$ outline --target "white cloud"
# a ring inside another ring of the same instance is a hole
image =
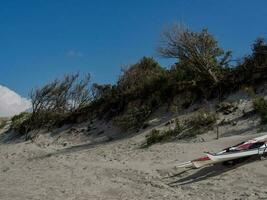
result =
[[[19,113],[24,111],[30,108],[31,106],[31,102],[27,99],[20,96],[20,95],[6,87],[0,85],[0,117],[7,116],[12,116]]]

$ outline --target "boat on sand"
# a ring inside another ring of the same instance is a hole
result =
[[[246,141],[231,147],[229,147],[221,151],[222,152],[214,153],[206,152],[206,156],[201,157],[193,160],[178,164],[177,168],[178,167],[195,168],[200,168],[209,165],[231,161],[257,155],[263,155],[267,154],[267,134],[264,135],[247,141]]]

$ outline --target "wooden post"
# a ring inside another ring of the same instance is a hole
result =
[[[217,138],[216,138],[218,141],[219,137],[219,123],[217,122],[216,130]]]

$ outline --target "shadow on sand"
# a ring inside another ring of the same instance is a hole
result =
[[[247,160],[238,164],[230,166],[226,166],[221,164],[218,164],[206,167],[198,170],[192,169],[188,170],[188,169],[183,171],[179,173],[165,178],[168,182],[167,184],[171,187],[181,186],[182,185],[186,185],[198,182],[214,177],[218,176],[224,173],[238,168],[244,165],[261,159],[257,156],[253,156],[255,157],[250,158]],[[194,173],[189,173],[192,172]]]
[[[84,151],[89,150],[95,148],[100,145],[105,145],[109,143],[111,143],[111,141],[107,141],[109,140],[105,141],[91,143],[87,143],[79,145],[78,145],[67,147],[63,149],[58,150],[52,153],[50,153],[40,156],[32,158],[29,161],[41,159],[44,159],[52,156],[63,155],[75,153]]]
[[[172,119],[173,115],[167,115],[164,117],[162,117],[160,121],[156,122],[152,125],[151,125],[147,128],[140,129],[137,131],[133,131],[126,133],[121,133],[119,132],[113,135],[101,134],[102,135],[96,134],[91,134],[87,136],[90,136],[92,140],[85,143],[80,144],[66,147],[62,149],[59,149],[54,152],[50,153],[30,159],[30,160],[43,159],[53,156],[70,154],[88,150],[98,147],[100,145],[106,145],[114,143],[121,140],[128,139],[135,136],[143,133],[150,130],[151,129],[160,126],[162,126]],[[17,133],[10,128],[11,129],[7,130],[0,135],[0,144],[7,144],[25,142],[25,135],[24,135]],[[51,131],[46,131],[51,133],[51,138],[55,138],[62,133],[63,130],[69,129],[76,126],[70,125],[66,125],[66,126],[59,128],[57,128]],[[41,131],[42,130],[37,130],[35,131],[34,131],[33,135],[38,135],[39,131]],[[31,142],[35,142],[33,137],[33,139],[30,138]],[[104,137],[102,136],[106,136],[106,138],[104,139],[100,139]],[[136,148],[140,148],[140,145],[139,147]]]
[[[22,135],[19,133],[14,132],[14,131],[9,128],[10,129],[8,129],[2,133],[1,132],[0,139],[0,144],[5,144],[18,143],[23,141]]]

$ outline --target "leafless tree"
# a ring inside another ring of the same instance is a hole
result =
[[[89,103],[91,99],[91,94],[89,88],[90,78],[90,74],[87,74],[83,79],[79,79],[79,73],[74,75],[67,75],[61,80],[57,79],[46,85],[41,88],[36,89],[31,92],[30,96],[32,104],[32,113],[34,117],[38,113],[42,112],[46,112],[63,113],[70,112],[85,105]]]

